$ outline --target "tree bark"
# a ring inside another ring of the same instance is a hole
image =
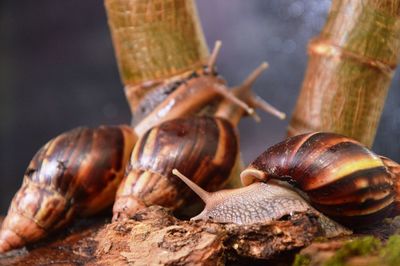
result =
[[[249,226],[243,226],[200,221],[183,221],[175,218],[165,209],[154,205],[137,214],[133,219],[107,224],[107,220],[99,218],[77,223],[70,229],[61,234],[54,236],[46,242],[39,243],[26,249],[10,252],[0,256],[0,265],[45,265],[52,264],[75,265],[221,265],[234,261],[238,265],[248,264],[250,259],[254,264],[257,259],[272,259],[283,253],[301,248],[311,243],[314,238],[321,235],[321,229],[318,224],[315,216],[305,213],[296,214],[284,220],[274,222],[267,224],[257,224]]]
[[[386,97],[400,53],[400,0],[355,0],[351,1],[343,0],[333,0],[327,21],[319,36],[309,42],[309,52],[310,58],[300,94],[288,130],[288,135],[292,136],[311,131],[329,131],[339,133],[354,138],[368,146],[372,146]]]

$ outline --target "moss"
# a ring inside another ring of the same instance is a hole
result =
[[[295,257],[293,264],[293,266],[309,266],[311,261],[311,258],[306,255],[299,254],[298,253]]]
[[[327,266],[338,266],[345,265],[345,262],[349,257],[363,255],[367,255],[378,251],[381,246],[381,242],[377,239],[371,236],[363,237],[347,243],[336,252],[334,256],[333,256],[322,265]]]
[[[380,256],[383,263],[382,264],[390,266],[395,266],[400,265],[400,235],[392,235],[387,242],[386,246],[380,251]]]

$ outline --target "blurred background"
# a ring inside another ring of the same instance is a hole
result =
[[[120,81],[107,24],[103,2],[98,0],[57,0],[23,1],[1,0],[0,5],[0,165],[0,215],[5,213],[12,197],[21,184],[24,171],[37,150],[50,139],[65,131],[81,125],[94,126],[102,124],[120,124],[130,122],[130,114]],[[329,0],[258,0],[248,1],[234,0],[226,1],[198,0],[198,9],[207,41],[211,48],[218,38],[224,43],[217,63],[220,72],[231,85],[240,83],[252,69],[266,59],[270,64],[270,68],[256,83],[255,92],[290,116],[300,88],[307,61],[306,46],[309,39],[318,33],[324,23],[330,4]],[[289,120],[282,121],[262,113],[262,123],[257,124],[249,118],[241,122],[240,128],[242,153],[246,164],[269,146],[284,138]],[[400,161],[400,94],[400,76],[396,74],[383,113],[374,147],[375,152]]]

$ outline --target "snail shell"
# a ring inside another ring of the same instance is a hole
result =
[[[241,173],[241,180],[244,185],[248,185],[256,181],[262,181],[267,182],[272,179],[287,181],[301,191],[313,207],[336,221],[353,228],[368,226],[392,214],[397,203],[395,199],[398,194],[396,179],[393,172],[387,167],[381,157],[375,154],[361,144],[354,140],[338,134],[316,132],[292,137],[270,148],[262,154]]]
[[[228,92],[225,81],[214,74],[200,73],[194,71],[187,77],[183,77],[171,83],[168,81],[160,85],[150,93],[144,97],[133,114],[134,116],[133,126],[137,135],[141,136],[152,127],[167,120],[188,116],[193,116],[202,111],[206,107],[215,104],[216,100],[220,100],[221,95],[229,97],[230,92]]]
[[[75,215],[85,216],[99,212],[112,204],[118,185],[123,176],[126,164],[136,139],[130,127],[126,126],[102,126],[96,129],[84,128],[77,128],[62,134],[51,140],[36,153],[26,170],[22,186],[13,198],[6,217],[3,222],[0,232],[0,253],[20,247],[44,237],[49,233],[62,227],[69,223]]]
[[[238,152],[238,144],[235,130],[231,123],[224,119],[209,117],[194,117],[188,119],[182,118],[167,121],[153,128],[138,140],[132,153],[127,173],[118,190],[113,210],[115,219],[131,217],[136,211],[146,206],[157,204],[174,209],[178,208],[190,195],[189,191],[172,173],[172,169],[179,168],[184,173],[191,176],[193,181],[210,190],[214,190],[220,187],[229,175],[235,163]]]

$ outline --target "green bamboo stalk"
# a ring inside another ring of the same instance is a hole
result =
[[[319,35],[309,43],[309,61],[302,87],[288,130],[288,135],[291,136],[311,131],[330,131],[340,133],[356,139],[368,146],[372,146],[387,94],[400,53],[400,0],[333,0],[326,24]]]
[[[133,110],[137,104],[148,92],[149,88],[143,88],[140,84],[147,84],[175,76],[202,66],[208,57],[208,50],[195,5],[193,0],[105,0],[108,21],[121,78],[125,86],[125,93]]]

